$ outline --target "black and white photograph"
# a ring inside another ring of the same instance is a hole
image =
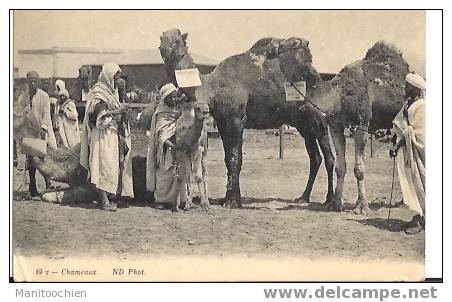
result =
[[[426,145],[426,111],[429,92],[426,58],[426,10],[15,10],[10,13],[12,26],[11,115],[12,172],[11,213],[12,268],[14,281],[46,282],[259,281],[419,281],[425,280],[426,218],[432,200],[426,197],[426,175],[433,171],[426,167]]]

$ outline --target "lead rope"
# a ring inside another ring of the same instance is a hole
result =
[[[394,157],[393,160],[393,165],[392,178],[391,191],[389,205],[388,217],[387,218],[388,223],[389,223],[390,215],[391,215],[392,203],[394,187],[395,177],[395,165],[396,157]]]
[[[323,116],[329,119],[331,116],[308,99],[293,83],[292,81],[290,84],[304,99],[304,101],[310,104],[316,109],[321,112]],[[363,129],[358,128],[360,127],[358,126],[350,127],[350,129],[353,131],[361,131],[366,132],[372,135],[376,135],[378,133]],[[305,106],[304,105],[302,105],[297,109],[300,110]]]

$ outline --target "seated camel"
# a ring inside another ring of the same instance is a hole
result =
[[[187,184],[188,190],[188,199],[185,207],[188,208],[192,205],[191,177],[197,183],[200,195],[202,208],[206,210],[210,204],[207,195],[207,170],[206,166],[207,146],[207,133],[203,126],[206,119],[210,117],[208,103],[194,102],[187,102],[182,105],[182,114],[178,119],[176,125],[176,149],[175,153],[176,171],[176,178],[179,187]],[[184,188],[180,187],[178,196],[173,207],[173,211],[178,211],[179,209],[182,192],[185,192]]]
[[[89,183],[86,176],[87,172],[80,164],[80,143],[71,148],[52,149],[48,147],[47,152],[44,158],[33,157],[30,163],[35,168],[45,177],[53,181],[69,184],[69,188],[60,190],[46,192],[41,196],[43,201],[62,203],[87,203],[97,199],[97,194],[96,189]],[[13,129],[13,136],[20,150],[22,137],[38,137],[39,124],[31,113],[19,106],[14,108]],[[147,158],[137,156],[132,159],[134,199],[140,201],[145,199],[146,159]]]

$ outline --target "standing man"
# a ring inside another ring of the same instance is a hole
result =
[[[39,134],[41,139],[46,139],[49,147],[56,148],[56,142],[53,130],[50,112],[50,100],[48,94],[38,88],[39,74],[35,71],[31,71],[27,73],[27,88],[24,93],[20,96],[18,101],[24,108],[24,110],[30,110],[40,125],[40,129]],[[36,200],[40,198],[37,190],[35,174],[36,174],[36,169],[29,166],[28,164],[29,177],[30,181],[29,188],[29,192],[32,198]],[[46,187],[50,187],[50,182],[46,178]],[[31,158],[29,156],[27,163]]]
[[[70,98],[76,102],[81,102],[86,105],[89,98],[92,88],[93,81],[92,76],[92,70],[91,66],[87,65],[82,65],[79,69],[79,74],[73,86],[69,90]],[[85,106],[78,107],[79,118],[82,123],[85,113]]]
[[[181,109],[177,106],[180,101],[179,90],[171,83],[162,86],[160,93],[161,96],[159,105],[156,108],[151,121],[150,133],[148,145],[147,157],[146,180],[146,189],[153,194],[156,202],[161,203],[174,204],[180,189],[175,178],[176,173],[175,158],[175,145],[176,123],[181,114]],[[183,198],[180,202],[185,202],[187,198]]]
[[[101,209],[109,211],[116,211],[118,205],[108,199],[116,196],[133,198],[133,183],[130,128],[128,122],[121,117],[127,109],[125,105],[120,103],[117,84],[121,71],[120,67],[115,63],[107,63],[103,66],[97,82],[94,86],[87,103],[84,120],[81,141],[80,163],[89,172],[89,180],[98,190]]]
[[[396,143],[390,150],[390,157],[396,157],[398,173],[399,177],[404,201],[409,208],[419,213],[413,217],[412,221],[408,223],[405,232],[408,234],[416,234],[422,231],[425,227],[425,96],[426,84],[424,79],[420,76],[413,73],[406,75],[405,91],[406,103],[393,121],[393,129],[396,135]]]

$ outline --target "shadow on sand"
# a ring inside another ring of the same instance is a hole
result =
[[[376,228],[380,230],[384,230],[392,232],[401,232],[405,230],[406,229],[405,224],[406,226],[407,222],[399,219],[389,219],[389,220],[385,218],[367,218],[369,219],[356,220],[352,219],[348,219],[348,220],[352,220],[364,225],[371,226]]]

